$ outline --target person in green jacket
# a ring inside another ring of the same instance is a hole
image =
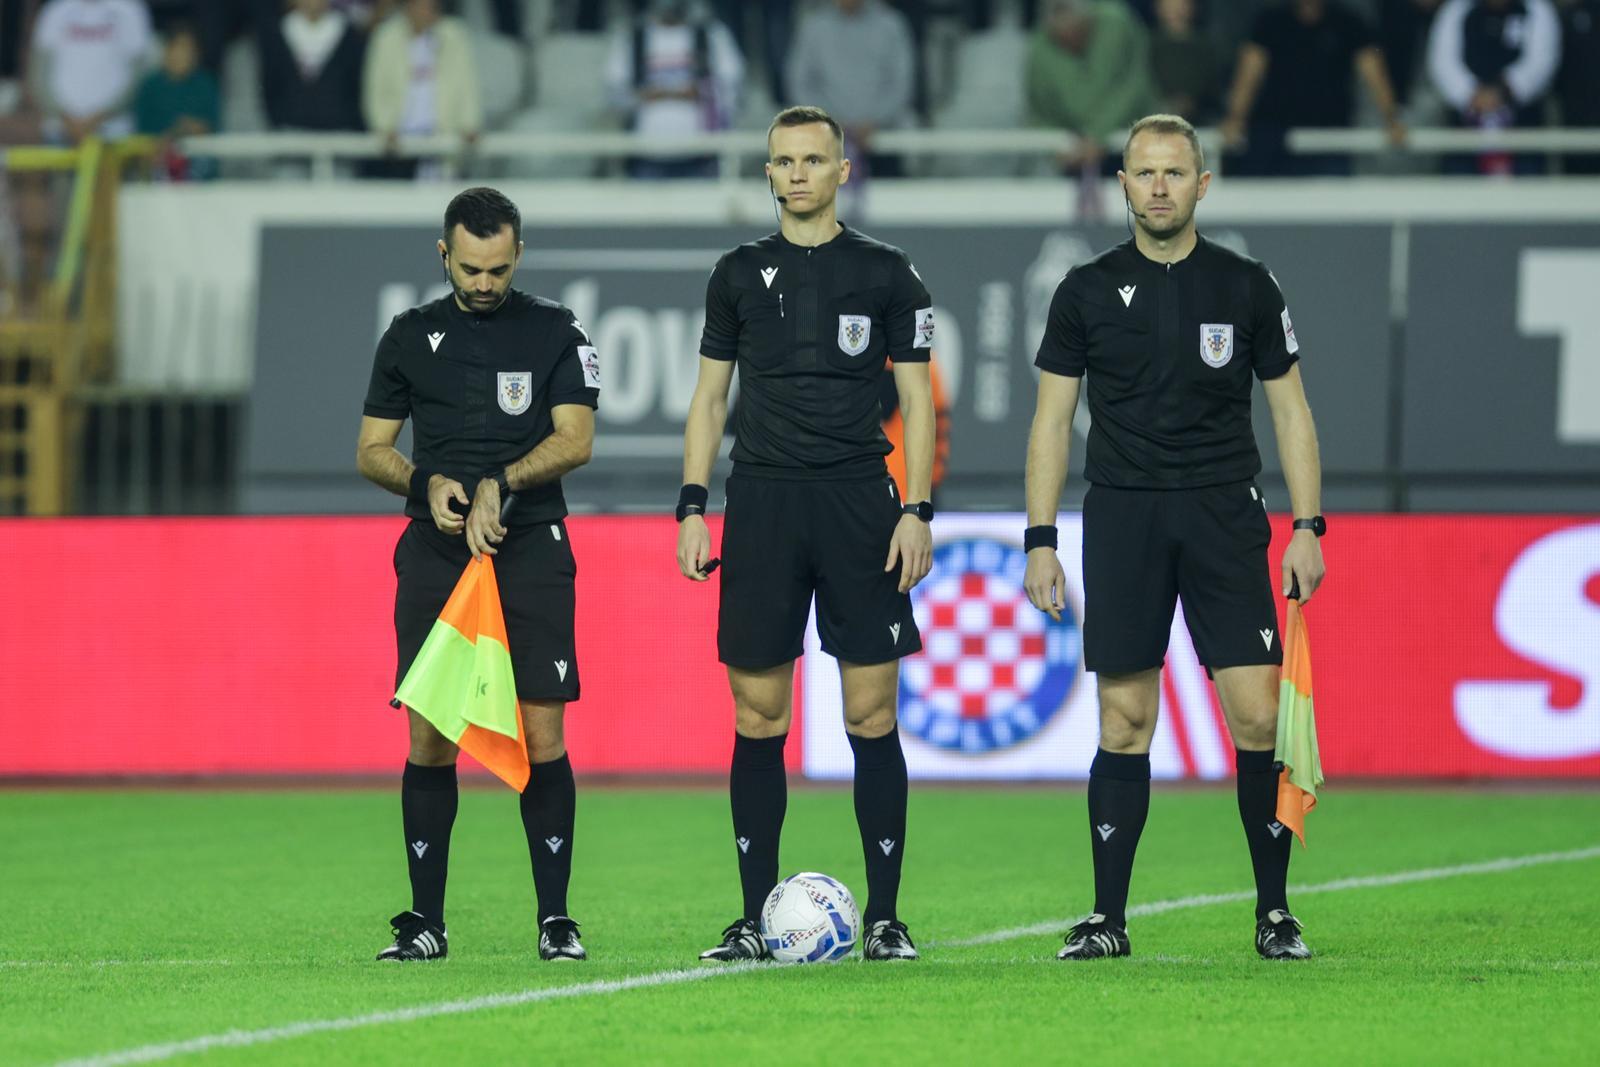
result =
[[[217,81],[199,65],[199,42],[195,31],[186,24],[179,24],[169,33],[164,47],[162,64],[147,75],[137,91],[134,106],[137,132],[162,139],[161,165],[167,176],[174,179],[201,179],[215,176],[215,160],[186,158],[172,143],[174,138],[216,132],[220,124],[220,99]]]
[[[1048,0],[1029,46],[1025,72],[1026,97],[1032,125],[1061,127],[1084,139],[1079,146],[1060,159],[1064,170],[1076,172],[1115,166],[1115,158],[1106,158],[1105,142],[1157,106],[1157,94],[1151,72],[1147,31],[1122,0]]]

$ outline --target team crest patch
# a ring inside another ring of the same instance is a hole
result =
[[[932,307],[916,309],[913,348],[920,349],[926,348],[931,349],[934,337],[934,311]]]
[[[500,408],[509,415],[520,415],[528,409],[531,401],[531,372],[497,372],[497,397]]]
[[[1081,671],[1081,632],[1073,609],[1064,606],[1060,622],[1030,607],[1023,583],[1028,558],[1020,546],[980,537],[947,542],[935,550],[933,573],[912,592],[914,615],[924,643],[924,654],[901,660],[899,719],[901,728],[931,745],[974,757],[1016,748],[1037,736],[1063,707]]]
[[[592,346],[579,346],[577,351],[583,370],[585,387],[599,389],[601,385],[600,364],[597,350]]]
[[[839,315],[838,346],[842,351],[851,356],[857,356],[866,350],[870,340],[871,319],[867,316],[857,315]]]
[[[1229,362],[1233,354],[1234,329],[1232,324],[1221,324],[1207,323],[1201,325],[1201,356],[1206,364],[1215,368],[1220,368]]]

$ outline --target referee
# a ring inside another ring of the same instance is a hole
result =
[[[847,735],[856,760],[854,805],[866,861],[865,958],[876,960],[918,958],[896,906],[906,829],[907,769],[896,726],[898,660],[922,648],[908,593],[931,568],[930,485],[934,445],[934,417],[928,368],[933,334],[931,299],[906,255],[836,221],[835,194],[851,173],[838,123],[818,107],[792,107],[778,114],[769,129],[767,173],[780,214],[780,232],[731,250],[718,261],[708,284],[699,376],[687,419],[677,558],[685,577],[705,582],[713,562],[705,513],[710,476],[726,422],[728,390],[736,365],[741,382],[723,533],[718,648],[728,673],[737,718],[729,786],[744,910],[702,960],[732,961],[769,955],[759,931],[760,908],[779,877],[779,839],[786,806],[784,747],[792,716],[793,674],[814,595],[822,649],[839,660]],[[887,359],[891,359],[904,421],[909,503],[903,503],[886,469],[878,386]]]
[[[378,344],[359,435],[358,468],[365,478],[405,498],[409,523],[395,548],[398,680],[404,677],[470,558],[494,555],[531,773],[520,803],[536,888],[541,959],[585,959],[566,900],[571,864],[576,789],[562,734],[565,704],[580,697],[574,641],[575,568],[560,478],[591,458],[599,383],[596,351],[568,308],[510,288],[523,249],[518,208],[493,188],[472,188],[449,203],[437,247],[452,293],[396,316]],[[409,708],[410,748],[401,786],[402,816],[413,907],[391,920],[395,939],[378,960],[430,960],[447,955],[444,903],[450,836],[458,801],[455,746]],[[414,464],[393,447],[406,418],[413,419]]]
[[[1212,676],[1237,750],[1237,798],[1257,884],[1256,949],[1266,959],[1309,957],[1285,898],[1291,836],[1275,819],[1277,781],[1273,761],[1282,652],[1267,556],[1270,533],[1264,497],[1253,480],[1261,468],[1250,420],[1252,375],[1263,382],[1296,521],[1282,561],[1282,592],[1297,587],[1307,601],[1322,579],[1319,453],[1297,363],[1298,343],[1277,282],[1264,266],[1198,236],[1193,213],[1211,178],[1193,127],[1177,115],[1151,115],[1131,127],[1119,176],[1135,226],[1132,238],[1069,272],[1056,289],[1036,363],[1041,373],[1027,456],[1026,589],[1033,605],[1059,619],[1066,580],[1056,552],[1055,522],[1080,384],[1087,372],[1091,426],[1085,467],[1090,487],[1083,505],[1084,645],[1086,667],[1098,674],[1100,745],[1089,772],[1088,805],[1095,888],[1094,912],[1068,932],[1061,960],[1128,955],[1125,909],[1134,855],[1150,803],[1150,744],[1156,725],[1160,671],[1178,598],[1198,654]]]

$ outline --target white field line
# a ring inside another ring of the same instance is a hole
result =
[[[152,1063],[216,1049],[256,1046],[303,1036],[482,1011],[543,1001],[616,993],[634,989],[693,982],[765,968],[757,963],[656,972],[625,979],[589,982],[560,987],[523,990],[332,1019],[306,1021],[253,1030],[236,1030],[179,1041],[149,1045],[61,1062],[56,1067],[115,1067],[126,1064]],[[1384,887],[1469,875],[1505,872],[1536,866],[1600,858],[1600,845],[1587,848],[1369,876],[1353,877],[1293,888],[1295,895]],[[1254,899],[1254,891],[1190,896],[1129,908],[1130,917]],[[1057,920],[939,943],[949,947],[982,945],[1057,932],[1073,920]]]
[[[1290,887],[1290,893],[1296,896],[1356,889],[1377,888],[1468,875],[1497,873],[1548,864],[1580,861],[1600,857],[1600,845],[1582,849],[1504,858],[1475,863],[1398,872],[1388,874],[1344,878],[1322,883]],[[1005,929],[969,938],[929,943],[945,947],[965,947],[997,943],[1020,938],[1059,933],[1077,920],[1078,916]],[[1217,904],[1254,901],[1254,890],[1227,893],[1198,895],[1137,905],[1127,909],[1127,916],[1131,918]]]

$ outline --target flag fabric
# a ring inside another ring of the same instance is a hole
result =
[[[1288,600],[1275,759],[1282,767],[1279,779],[1276,818],[1283,825],[1290,827],[1305,847],[1304,823],[1306,814],[1313,810],[1317,802],[1316,791],[1324,783],[1317,743],[1312,690],[1312,674],[1307,630],[1298,601]]]
[[[530,771],[502,608],[492,558],[485,555],[469,562],[397,691],[395,700],[417,711],[449,739],[520,793],[527,785]]]

